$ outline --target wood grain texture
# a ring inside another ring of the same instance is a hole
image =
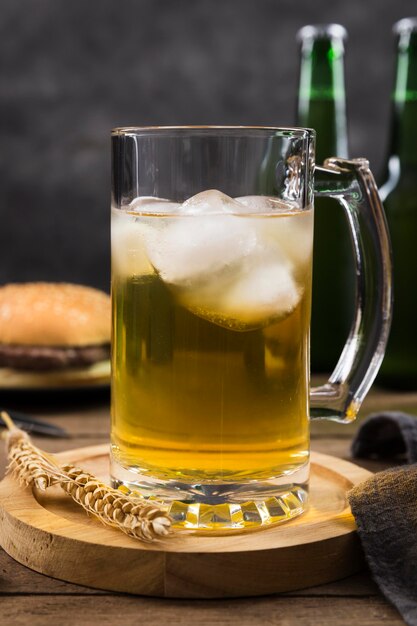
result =
[[[109,595],[108,592],[58,580],[31,570],[11,558],[4,550],[0,549],[0,598],[4,596],[24,595]],[[371,579],[368,572],[365,570],[359,573],[340,580],[318,586],[286,593],[287,597],[309,596],[341,597],[345,596],[363,598],[381,595],[376,585]]]
[[[306,514],[288,523],[260,531],[224,536],[195,535],[179,533],[157,544],[146,545],[129,538],[117,531],[105,528],[95,520],[87,517],[58,487],[44,493],[18,488],[13,478],[7,477],[0,486],[1,519],[0,541],[6,551],[18,561],[31,568],[57,578],[97,588],[146,595],[169,597],[202,598],[260,595],[303,588],[342,578],[359,570],[363,562],[353,518],[346,501],[346,491],[370,475],[362,468],[330,456],[312,453],[311,507]],[[107,479],[108,446],[95,446],[59,454],[62,460],[73,462]]]
[[[330,600],[314,597],[276,597],[207,601],[195,600],[191,602],[120,596],[116,597],[102,596],[98,597],[77,595],[72,597],[64,596],[2,598],[0,611],[7,619],[4,624],[16,626],[32,626],[44,626],[49,623],[61,626],[113,626],[118,623],[127,626],[160,626],[164,625],[177,626],[351,626],[404,626],[403,621],[396,610],[379,597],[363,599],[351,598],[334,598]]]

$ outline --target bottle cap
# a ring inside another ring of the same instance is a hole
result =
[[[393,33],[398,35],[409,34],[417,32],[417,17],[410,17],[408,18],[404,18],[400,20],[393,25]]]
[[[337,24],[318,24],[314,25],[306,25],[297,32],[297,41],[301,42],[310,39],[338,39],[345,41],[348,37],[348,33],[344,26]]]

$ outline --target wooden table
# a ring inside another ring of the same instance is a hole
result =
[[[394,626],[405,624],[396,610],[384,599],[367,571],[338,582],[283,595],[258,598],[200,601],[169,600],[119,595],[90,589],[52,579],[36,573],[15,562],[0,549],[0,623],[5,626],[56,624],[60,626],[70,625],[111,624],[158,626],[166,624],[173,626],[197,624],[207,626],[255,626],[259,625],[308,626],[379,626],[383,624]],[[35,442],[46,450],[57,451],[109,441],[109,398],[107,392],[91,393],[80,394],[15,396],[3,394],[2,406],[24,410],[66,428],[71,435],[70,439],[33,438]],[[312,424],[312,449],[348,459],[351,437],[358,424],[345,426],[327,422]],[[396,394],[373,390],[368,397],[360,416],[379,409],[396,409],[417,413],[417,394]],[[377,471],[384,466],[374,462],[361,463],[368,469]],[[3,476],[6,458],[3,449],[0,456],[0,471]]]

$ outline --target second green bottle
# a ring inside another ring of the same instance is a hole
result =
[[[337,201],[329,198],[320,198],[315,201],[315,236],[313,270],[313,293],[311,335],[311,372],[330,372],[335,366],[345,343],[353,317],[355,292],[354,281],[355,274],[351,243],[344,213]],[[334,156],[346,158],[348,153],[345,84],[344,79],[344,42],[347,36],[346,30],[339,24],[304,26],[298,33],[298,39],[301,45],[300,81],[298,103],[298,126],[315,128],[317,134],[316,163],[321,165],[326,158]]]

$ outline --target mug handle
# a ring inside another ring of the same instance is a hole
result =
[[[323,167],[315,167],[314,195],[333,197],[344,207],[349,224],[354,253],[357,280],[356,285],[356,312],[347,341],[334,371],[325,385],[311,389],[310,395],[311,419],[328,419],[348,424],[355,419],[364,398],[375,379],[383,358],[389,333],[392,310],[392,265],[390,240],[384,212],[376,184],[367,160],[362,158],[349,160],[332,157],[326,160]]]

